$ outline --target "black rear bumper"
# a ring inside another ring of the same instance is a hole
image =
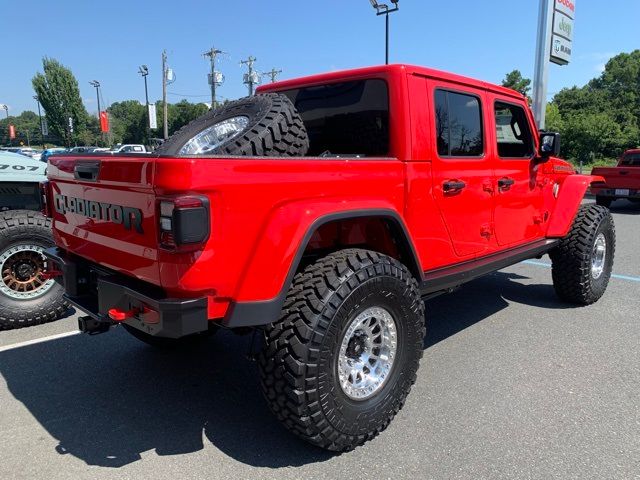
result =
[[[63,285],[68,301],[97,321],[105,323],[116,323],[108,316],[108,311],[115,308],[121,311],[139,311],[150,310],[154,312],[154,323],[144,322],[145,316],[137,314],[123,322],[153,336],[177,338],[196,333],[207,331],[208,327],[207,302],[206,298],[183,299],[166,298],[163,291],[159,288],[108,270],[56,247],[52,247],[44,251],[45,256],[62,272],[62,277],[57,277],[57,281]]]

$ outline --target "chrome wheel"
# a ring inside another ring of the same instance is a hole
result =
[[[592,254],[591,267],[591,274],[593,278],[597,280],[602,274],[605,268],[607,247],[606,239],[604,233],[600,233],[596,238],[594,245]]]
[[[390,313],[386,309],[379,307],[371,307],[360,313],[351,323],[347,329],[342,340],[338,358],[338,376],[341,389],[349,398],[357,400],[366,400],[378,392],[386,382],[393,366],[397,350],[397,330],[395,321]]]
[[[42,253],[44,249],[38,245],[14,245],[4,251],[0,257],[0,270],[2,278],[0,282],[0,292],[13,299],[29,299],[36,298],[46,293],[54,285],[54,280],[45,278],[44,274],[45,266],[45,258]]]

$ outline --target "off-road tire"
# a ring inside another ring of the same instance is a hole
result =
[[[559,245],[551,251],[553,285],[558,296],[563,300],[576,304],[587,305],[594,303],[604,294],[611,276],[615,251],[615,227],[611,212],[605,207],[591,204],[581,206],[575,218],[569,234],[561,240]],[[596,240],[601,233],[606,241],[606,253],[604,259],[604,269],[599,277],[595,279],[592,273],[592,262]]]
[[[614,199],[610,197],[600,196],[596,196],[596,204],[604,207],[609,208],[615,199]]]
[[[425,332],[424,307],[416,281],[406,267],[394,259],[375,252],[357,249],[347,249],[326,256],[296,275],[285,302],[281,319],[265,328],[265,345],[258,359],[262,390],[270,408],[288,430],[314,445],[333,451],[348,451],[375,437],[386,428],[402,407],[414,382],[422,353]],[[379,390],[366,400],[354,401],[344,393],[337,377],[337,358],[344,333],[357,314],[372,306],[381,306],[392,314],[397,327],[398,348],[389,374]]]
[[[55,282],[45,293],[34,298],[17,299],[9,296],[0,291],[0,330],[5,330],[26,327],[53,321],[58,319],[68,311],[68,305],[63,296],[63,288]],[[13,210],[0,213],[0,257],[8,250],[20,245],[32,245],[45,249],[54,245],[51,230],[51,222],[39,212],[26,210]]]
[[[178,338],[171,338],[154,336],[140,330],[125,323],[122,324],[123,328],[136,339],[159,350],[178,350],[191,347],[199,343],[204,341],[214,335],[218,330],[217,326],[209,322],[207,331]]]
[[[156,150],[156,154],[173,156],[180,155],[183,147],[196,135],[215,124],[236,116],[247,116],[249,120],[247,125],[239,135],[224,142],[205,155],[258,156],[305,156],[309,148],[309,141],[303,121],[292,103],[286,96],[274,93],[268,93],[243,98],[229,103],[194,120],[175,133]]]

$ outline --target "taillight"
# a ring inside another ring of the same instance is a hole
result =
[[[209,204],[207,197],[193,196],[184,196],[160,200],[158,221],[160,246],[164,248],[183,251],[196,249],[208,239],[210,231]]]
[[[43,215],[46,217],[52,218],[53,216],[50,191],[50,184],[48,180],[44,181],[45,182],[40,182],[40,188],[42,211]]]

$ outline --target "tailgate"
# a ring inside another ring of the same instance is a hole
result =
[[[156,216],[156,204],[153,186],[154,157],[121,155],[113,156],[56,156],[51,158],[47,171],[51,189],[50,208],[53,219],[54,236],[57,244],[75,254],[119,272],[159,285],[158,246]]]
[[[605,178],[605,183],[607,188],[632,189],[640,189],[640,167],[626,167],[622,166],[609,168],[602,167],[593,169],[592,174],[595,175],[599,175]]]

